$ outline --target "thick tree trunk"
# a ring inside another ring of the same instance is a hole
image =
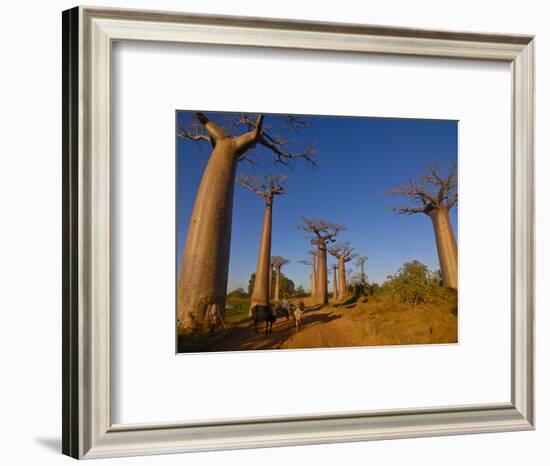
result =
[[[340,255],[338,264],[339,272],[339,295],[340,297],[344,297],[347,293],[347,285],[346,274],[344,257]]]
[[[338,299],[338,284],[337,273],[337,269],[335,266],[333,269],[333,299]]]
[[[317,272],[316,295],[315,297],[317,302],[323,304],[328,304],[327,274],[327,251],[325,243],[318,245],[317,254]]]
[[[434,229],[439,260],[441,271],[443,275],[443,282],[445,286],[456,289],[458,285],[458,254],[456,241],[449,218],[448,209],[443,206],[428,213],[432,221]]]
[[[279,267],[275,267],[275,286],[274,297],[274,301],[278,302],[280,299],[280,272],[281,268]]]
[[[311,298],[315,298],[316,294],[317,274],[316,260],[316,256],[312,256],[312,266],[311,287]]]
[[[182,262],[182,267],[178,287],[178,334],[186,334],[204,327],[205,316],[212,306],[217,306],[223,318],[225,311],[230,250],[233,198],[237,162],[234,142],[228,138],[218,140],[206,167],[197,194],[189,225]]]
[[[251,298],[251,303],[249,315],[251,315],[252,306],[259,305],[269,306],[270,302],[270,291],[271,267],[270,263],[271,253],[272,215],[272,202],[267,202],[265,207],[263,227],[259,250],[254,286]]]
[[[361,285],[364,286],[365,286],[366,283],[365,279],[364,264],[362,263],[360,264],[361,274]]]

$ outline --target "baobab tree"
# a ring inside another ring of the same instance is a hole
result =
[[[302,230],[312,234],[309,238],[311,244],[316,245],[317,257],[317,269],[315,299],[319,303],[324,304],[328,304],[327,273],[327,243],[335,242],[338,234],[345,230],[345,226],[337,223],[334,223],[319,219],[303,217],[302,224],[298,227]]]
[[[358,268],[359,268],[360,272],[360,282],[362,287],[365,287],[366,283],[366,275],[364,269],[364,265],[366,261],[369,258],[366,256],[358,256],[355,263]]]
[[[333,273],[333,281],[332,279],[333,285],[333,297],[334,299],[338,299],[339,295],[338,290],[338,276],[337,278],[338,270],[338,264],[336,263],[331,266]]]
[[[265,175],[260,177],[241,174],[238,179],[239,183],[245,188],[262,198],[265,202],[264,218],[257,262],[256,276],[249,311],[250,316],[252,308],[256,305],[262,305],[266,306],[270,305],[270,270],[272,223],[272,213],[274,198],[276,196],[286,194],[287,191],[284,185],[287,176],[278,174],[272,175]]]
[[[449,211],[458,202],[457,183],[458,185],[456,164],[452,162],[448,175],[442,175],[439,166],[435,164],[427,165],[425,174],[418,179],[410,178],[408,184],[389,190],[386,194],[390,195],[407,196],[411,201],[413,205],[400,205],[393,208],[397,213],[410,215],[420,213],[426,214],[431,219],[434,230],[440,266],[443,276],[443,284],[448,287],[457,289],[458,281],[458,256],[456,239],[449,218]]]
[[[339,296],[340,298],[344,297],[347,293],[346,266],[346,264],[358,256],[354,253],[354,249],[349,242],[344,242],[331,246],[327,246],[328,252],[336,258],[338,259],[339,281]]]
[[[317,251],[315,250],[311,250],[307,252],[311,257],[312,274],[311,277],[311,298],[315,298],[316,289],[317,285],[317,276],[318,272],[317,261]]]
[[[313,145],[307,144],[302,147],[284,135],[285,131],[299,131],[308,126],[307,121],[296,117],[270,117],[273,123],[269,125],[264,124],[264,115],[260,114],[255,117],[246,114],[221,116],[217,124],[200,111],[192,114],[179,114],[177,133],[179,138],[197,142],[207,142],[212,149],[197,192],[189,224],[182,260],[182,266],[178,286],[178,334],[187,334],[203,328],[206,315],[214,305],[223,317],[227,289],[234,189],[237,165],[244,160],[253,163],[253,157],[261,151],[270,153],[274,158],[275,164],[290,167],[299,159],[303,159],[311,165],[315,165],[316,152]]]
[[[359,278],[357,274],[354,274],[354,270],[351,268],[346,268],[346,281],[347,291],[349,292],[353,290],[354,286],[354,282],[357,283]]]
[[[274,268],[272,263],[271,262],[271,258],[270,256],[269,275],[269,287],[268,294],[271,301],[272,293],[272,284],[273,270]]]
[[[310,294],[312,298],[314,297],[315,281],[316,269],[315,264],[314,257],[313,255],[312,260],[303,259],[305,260],[299,260],[298,263],[300,263],[304,265],[309,266],[312,268],[311,273],[311,292]]]
[[[271,264],[273,265],[275,273],[275,284],[274,297],[274,301],[280,301],[280,282],[281,268],[285,265],[289,263],[290,261],[281,256],[272,256],[271,259]]]
[[[311,292],[310,294],[311,298],[315,298],[317,273],[317,250],[311,250],[307,253],[311,255],[311,260],[302,260],[297,262],[311,266]]]

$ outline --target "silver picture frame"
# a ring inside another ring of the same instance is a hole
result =
[[[78,459],[339,442],[526,430],[534,429],[534,151],[534,37],[526,35],[486,34],[258,18],[204,15],[182,13],[77,7],[63,12],[63,442],[63,453]],[[111,421],[111,370],[110,285],[111,231],[110,219],[111,95],[111,55],[113,43],[122,41],[185,43],[260,47],[488,60],[509,63],[511,76],[512,122],[512,167],[511,252],[512,271],[511,282],[512,335],[511,348],[511,399],[508,403],[344,413],[325,415],[318,414],[190,423],[173,423],[118,425]]]

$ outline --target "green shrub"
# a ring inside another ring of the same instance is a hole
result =
[[[294,282],[290,279],[282,272],[280,274],[280,297],[287,295],[292,296],[295,294],[295,286]],[[256,273],[252,273],[249,280],[248,289],[248,295],[251,296],[254,288]],[[275,287],[275,282],[276,280],[275,273],[272,273],[271,282],[271,289],[273,294]]]
[[[424,303],[438,303],[456,301],[456,291],[442,286],[441,274],[439,271],[433,272],[429,270],[427,266],[416,260],[404,264],[395,275],[390,275],[381,287],[380,292],[384,295],[391,295],[400,302],[417,304]]]

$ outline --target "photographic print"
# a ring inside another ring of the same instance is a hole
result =
[[[458,122],[449,120],[319,116],[198,111],[176,111],[176,237],[177,349],[179,353],[381,346],[386,345],[445,344],[458,343],[458,252],[457,248],[458,196]]]

